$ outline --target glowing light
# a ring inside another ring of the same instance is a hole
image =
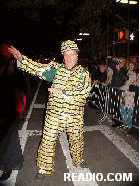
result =
[[[133,33],[130,35],[130,40],[134,40],[134,36],[135,37]]]
[[[119,39],[123,39],[124,37],[124,33],[125,32],[121,31],[119,33]]]
[[[125,3],[129,4],[128,3],[128,0],[116,0],[116,2]],[[137,4],[139,2],[130,0],[129,3],[130,4]]]
[[[88,33],[81,33],[78,35],[91,35]]]

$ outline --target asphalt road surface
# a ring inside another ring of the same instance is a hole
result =
[[[57,141],[56,149],[55,166],[55,172],[50,176],[45,176],[43,181],[39,182],[35,180],[35,176],[37,171],[36,165],[37,153],[38,147],[41,139],[42,131],[44,123],[44,118],[47,99],[47,87],[45,81],[40,81],[40,83],[36,85],[34,89],[32,89],[32,96],[33,98],[29,110],[26,110],[26,119],[19,124],[19,132],[21,147],[23,153],[24,161],[23,167],[19,170],[13,171],[9,179],[0,183],[1,186],[137,186],[139,182],[139,142],[137,137],[129,135],[127,135],[118,128],[113,128],[110,123],[107,119],[100,124],[98,122],[103,116],[98,110],[91,108],[87,105],[85,106],[84,121],[84,157],[88,164],[88,168],[73,167],[69,151],[68,143],[66,133],[64,132],[60,135]]]

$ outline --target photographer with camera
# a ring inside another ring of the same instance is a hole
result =
[[[125,83],[127,79],[128,79],[127,74],[128,73],[126,68],[125,67],[125,59],[121,57],[122,58],[115,58],[110,60],[109,63],[110,68],[113,70],[113,74],[111,82],[111,86],[114,87],[118,88],[120,89]]]
[[[113,70],[112,73],[112,78],[110,84],[111,87],[113,87],[112,91],[110,91],[110,97],[109,106],[110,114],[115,115],[115,119],[116,118],[120,120],[121,120],[121,116],[119,108],[120,103],[120,99],[122,94],[121,88],[125,85],[126,80],[128,79],[127,74],[128,73],[126,68],[125,67],[125,60],[122,56],[121,58],[110,58],[108,61],[108,66]],[[121,126],[121,123],[117,120],[115,120],[113,125],[111,126],[114,127]],[[112,99],[112,103],[111,101]]]

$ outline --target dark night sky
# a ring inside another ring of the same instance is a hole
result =
[[[1,14],[1,32],[2,36],[1,40],[4,41],[9,42],[16,47],[17,47],[21,50],[26,51],[30,51],[32,50],[36,52],[43,52],[47,50],[52,51],[58,51],[60,48],[60,44],[63,40],[68,39],[73,39],[73,34],[77,32],[69,24],[69,22],[73,20],[76,13],[74,13],[74,9],[72,9],[72,7],[67,8],[67,10],[63,10],[60,12],[59,8],[58,6],[58,11],[57,13],[57,9],[50,5],[47,6],[43,5],[40,7],[31,7],[26,9],[25,7],[16,8],[16,10],[12,9],[8,10],[4,4],[2,10],[0,14]],[[61,12],[62,15],[60,15]]]
[[[86,1],[76,1],[73,3],[65,3],[65,0],[50,1],[48,0],[48,4],[42,3],[37,4],[37,3],[32,3],[27,7],[23,4],[22,6],[21,3],[25,3],[32,0],[14,0],[8,1],[1,0],[0,10],[1,38],[1,42],[10,42],[12,45],[25,52],[30,51],[34,51],[37,53],[41,52],[50,51],[55,52],[60,51],[60,45],[63,40],[68,39],[74,39],[75,35],[79,33],[80,29],[80,23],[83,21],[79,19],[79,15],[78,8]],[[45,0],[36,0],[36,2],[45,2]],[[127,15],[125,12],[124,19],[127,19]],[[56,4],[49,4],[49,2],[53,2]],[[20,2],[18,4],[13,2]],[[31,1],[35,2],[35,0]],[[136,13],[135,9],[134,10]]]

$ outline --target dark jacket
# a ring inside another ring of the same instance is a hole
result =
[[[123,67],[123,69],[122,67],[119,71],[115,69],[113,72],[113,78],[112,76],[111,86],[114,87],[118,88],[122,87],[125,83],[126,80],[128,79],[127,74],[127,69]]]
[[[103,72],[102,74],[101,71],[98,79],[101,83],[102,83],[106,81],[107,79],[107,72]]]

